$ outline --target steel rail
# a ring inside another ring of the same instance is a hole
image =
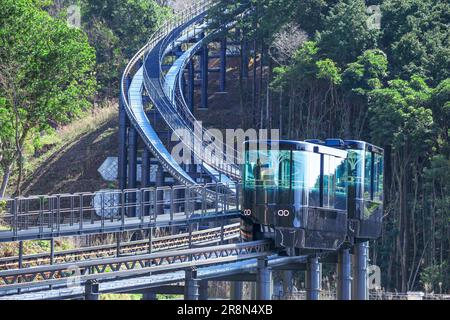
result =
[[[75,267],[78,273],[78,279],[82,282],[93,279],[99,280],[115,278],[134,277],[151,273],[161,272],[165,273],[172,270],[182,269],[195,266],[201,266],[217,264],[224,264],[230,262],[255,258],[272,254],[270,241],[256,241],[245,243],[181,250],[160,253],[93,260],[55,265],[33,267],[25,269],[6,270],[0,272],[0,278],[5,285],[0,286],[0,290],[7,291],[15,289],[67,284],[69,279],[73,278],[73,272]]]
[[[191,234],[185,233],[175,235],[153,238],[150,245],[149,239],[122,243],[119,248],[122,255],[149,253],[150,247],[153,252],[178,249],[188,246],[190,242],[195,245],[221,241],[222,237],[227,240],[237,239],[241,234],[240,223],[236,223],[221,227],[217,227],[199,231],[195,231]],[[116,244],[105,244],[101,245],[69,250],[57,251],[54,253],[53,262],[55,264],[107,257],[116,256],[118,248]],[[37,254],[27,255],[22,258],[22,267],[25,268],[40,265],[50,264],[52,258],[50,252],[45,252]],[[13,269],[18,268],[20,258],[16,256],[0,258],[0,270]]]

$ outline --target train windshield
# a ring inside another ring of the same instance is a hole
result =
[[[278,150],[266,151],[246,151],[246,160],[244,172],[244,191],[256,191],[256,204],[293,204],[297,207],[306,206],[335,208],[345,210],[347,194],[347,173],[344,158],[339,158],[332,156],[303,151]]]

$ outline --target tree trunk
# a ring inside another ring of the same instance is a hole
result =
[[[0,199],[5,197],[7,185],[8,185],[9,180],[11,172],[12,165],[8,165],[4,170],[3,176],[2,178],[2,182],[0,190]]]

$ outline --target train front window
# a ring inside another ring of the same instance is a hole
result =
[[[256,201],[266,201],[269,203],[288,203],[290,199],[291,171],[291,152],[287,150],[261,150],[259,151],[246,151],[245,177],[244,186],[245,190],[255,189],[263,191],[266,191],[265,196]]]

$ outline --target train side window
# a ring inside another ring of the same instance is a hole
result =
[[[308,153],[301,151],[293,151],[292,156],[292,182],[293,197],[294,203],[296,207],[305,206],[307,205],[307,173],[307,169]]]
[[[374,159],[375,163],[374,164],[374,187],[373,185],[374,193],[374,201],[381,202],[383,201],[383,168],[384,162],[383,155],[381,154],[375,154]]]
[[[372,165],[372,153],[367,151],[365,153],[365,159],[364,180],[364,200],[372,200],[372,172],[373,174]]]
[[[324,155],[324,186],[323,203],[324,207],[333,208],[344,210],[346,209],[347,187],[347,181],[346,159],[332,156]]]
[[[312,207],[320,207],[320,194],[321,172],[321,155],[314,153],[308,153],[307,174],[307,187],[309,194],[308,205]]]

